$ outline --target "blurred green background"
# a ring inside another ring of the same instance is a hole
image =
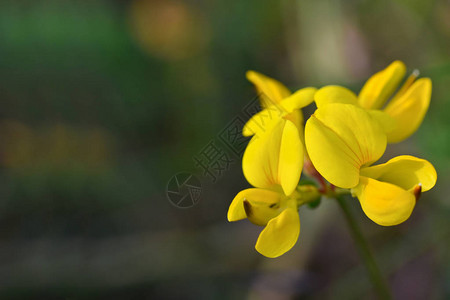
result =
[[[450,2],[445,0],[257,1],[98,0],[84,1],[53,0],[29,1],[0,1],[0,298],[76,299],[81,298],[120,299],[359,299],[374,296],[338,206],[330,200],[324,200],[318,209],[301,208],[302,231],[299,242],[290,252],[278,259],[266,259],[253,249],[260,229],[246,221],[229,224],[226,220],[227,207],[238,191],[249,186],[242,174],[238,155],[214,182],[193,161],[211,141],[217,141],[224,130],[254,102],[255,92],[244,76],[246,70],[253,69],[281,80],[293,90],[308,85],[345,84],[357,92],[368,77],[397,59],[404,61],[411,72],[415,67],[434,82],[430,109],[419,131],[404,143],[390,146],[384,160],[398,154],[410,154],[429,159],[440,174],[436,188],[422,195],[411,218],[399,227],[380,227],[366,218],[355,199],[352,206],[396,297],[400,299],[450,299],[450,184]],[[169,179],[180,171],[193,173],[201,180],[202,192],[198,205],[180,210],[168,201],[166,190]]]

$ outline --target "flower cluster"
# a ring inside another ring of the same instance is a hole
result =
[[[255,249],[266,257],[278,257],[292,248],[297,241],[300,233],[299,207],[305,204],[317,202],[322,195],[333,197],[340,193],[351,193],[352,197],[357,197],[366,216],[379,225],[388,226],[400,224],[409,218],[421,193],[430,189],[435,185],[437,177],[434,167],[426,160],[407,155],[397,156],[382,164],[373,165],[384,153],[388,143],[397,143],[407,138],[418,129],[426,113],[431,99],[431,79],[419,78],[416,70],[407,78],[402,86],[398,88],[407,71],[403,62],[395,61],[385,69],[372,76],[357,95],[347,88],[339,86],[326,86],[319,89],[309,87],[301,89],[292,94],[281,82],[253,71],[247,72],[247,79],[254,84],[260,96],[262,111],[253,116],[243,128],[243,135],[252,137],[243,156],[242,166],[245,177],[254,188],[245,189],[237,194],[229,207],[228,220],[235,221],[247,218],[253,223],[264,227],[256,243]],[[305,124],[301,109],[314,102],[318,108]],[[316,180],[319,186],[299,183],[302,171]]]

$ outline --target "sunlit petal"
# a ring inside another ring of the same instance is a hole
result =
[[[266,108],[252,116],[248,122],[244,126],[242,132],[243,136],[249,136],[262,133],[271,130],[280,120],[286,113],[280,105],[273,105]]]
[[[373,75],[365,84],[359,94],[359,104],[363,107],[367,109],[377,109],[381,108],[389,97],[391,96],[398,86],[400,82],[405,75],[406,71],[406,67],[403,62],[399,61],[395,61],[388,66],[388,67],[381,71]]]
[[[233,200],[229,208],[227,217],[230,222],[248,218],[253,223],[257,225],[264,226],[268,223],[269,220],[275,217],[280,213],[282,209],[281,207],[283,195],[277,192],[271,190],[255,188],[251,188],[239,192]]]
[[[396,120],[397,125],[393,131],[388,134],[388,142],[393,143],[399,142],[405,139],[414,133],[421,124],[428,109],[431,97],[432,84],[430,78],[421,78],[414,83],[403,95],[390,102],[386,107],[384,111]]]
[[[384,152],[386,147],[386,136],[381,127],[367,112],[353,105],[336,103],[327,105],[316,110],[316,111],[307,122],[305,130],[305,141],[307,150],[312,163],[320,174],[331,183],[342,188],[351,188],[357,185],[359,181],[359,171],[361,166],[369,164],[379,159]]]
[[[321,107],[324,105],[332,103],[340,103],[358,105],[358,100],[356,95],[350,90],[344,87],[335,85],[326,86],[321,88],[315,93],[314,97],[317,107]]]
[[[300,221],[298,213],[294,208],[287,208],[277,217],[270,220],[264,230],[260,234],[255,247],[258,252],[267,257],[274,258],[279,256],[285,253],[293,247],[297,241],[300,233]]]
[[[315,95],[317,89],[312,87],[306,87],[308,88],[304,88],[297,91],[293,94],[282,101],[281,104],[285,109],[287,112],[291,112],[296,109],[300,109],[307,106],[308,105],[314,101],[314,93]]]
[[[281,102],[285,98],[291,95],[291,93],[287,87],[280,82],[274,79],[264,75],[255,71],[247,71],[246,76],[248,80],[254,84],[260,96],[261,103],[263,107],[268,107],[276,103]]]
[[[331,129],[319,121],[315,116],[311,116],[311,118],[307,121],[305,129],[305,141],[308,154],[314,166],[322,176],[334,185],[345,188],[351,188],[358,184],[359,176],[359,169],[360,163],[356,155],[340,137]]]
[[[385,226],[390,226],[400,224],[409,218],[412,212],[416,202],[415,197],[413,193],[393,184],[379,181],[368,177],[361,176],[359,185],[353,189],[353,193],[358,197],[362,208],[364,212],[371,220],[380,225]]]
[[[301,111],[297,111],[313,102],[315,90],[317,89],[310,87],[299,90],[279,103],[274,104],[267,107],[253,116],[244,126],[243,131],[243,136],[249,136],[270,130],[278,121],[278,119],[283,117],[290,120],[299,127],[303,123],[303,118]]]
[[[437,174],[435,169],[431,163],[425,160],[411,156],[404,155],[402,156],[398,156],[390,160],[386,163],[361,169],[361,175],[363,176],[370,177],[377,180],[394,184],[406,190],[410,190],[420,183],[422,187],[422,191],[428,191],[435,185],[437,178]]]
[[[303,145],[299,131],[297,126],[289,120],[281,119],[268,131],[254,136],[249,143],[245,151],[242,164],[244,175],[249,183],[256,187],[265,188],[271,188],[276,185],[281,185],[286,195],[291,194],[295,188],[299,180],[302,168],[303,160]]]
[[[229,207],[227,215],[227,218],[229,222],[241,220],[246,218],[247,216],[244,209],[243,202],[246,197],[247,194],[251,194],[253,190],[260,190],[258,189],[247,189],[238,193],[233,200]]]
[[[253,136],[248,145],[244,153],[242,162],[243,172],[248,182],[255,187],[264,188],[270,188],[278,184],[278,168],[280,152],[281,141],[285,124],[287,121],[284,119],[280,119],[273,127],[272,129]]]
[[[286,121],[283,132],[280,149],[280,154],[278,170],[278,177],[285,195],[290,195],[295,189],[299,181],[303,164],[303,146],[301,142],[298,129],[291,121]]]
[[[304,137],[303,130],[304,132],[303,118],[303,114],[301,110],[294,110],[293,112],[286,114],[283,118],[290,121],[296,126],[299,133],[301,137],[302,144],[304,144]]]
[[[388,114],[380,110],[369,110],[371,109],[367,110],[367,111],[372,118],[378,121],[381,126],[386,134],[388,134],[394,130],[396,126],[396,120],[393,118]]]

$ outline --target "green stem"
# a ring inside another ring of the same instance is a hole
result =
[[[358,251],[366,267],[369,274],[371,280],[378,295],[380,299],[392,299],[389,289],[377,265],[369,246],[353,216],[349,206],[348,206],[343,195],[337,195],[335,196],[344,214],[349,226]]]

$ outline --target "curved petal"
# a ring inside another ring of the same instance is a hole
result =
[[[264,107],[268,107],[276,103],[280,102],[285,98],[291,95],[291,93],[287,87],[280,82],[274,79],[264,75],[255,71],[246,71],[246,76],[248,80],[254,84],[260,96],[261,105]]]
[[[280,120],[286,113],[283,107],[279,105],[273,105],[266,108],[252,116],[248,122],[244,126],[242,132],[243,136],[251,136],[256,134],[260,134],[267,131],[271,130]]]
[[[361,175],[382,181],[394,184],[406,190],[412,189],[417,185],[421,184],[422,191],[428,191],[435,185],[437,178],[437,174],[435,169],[431,163],[425,160],[411,156],[403,155],[394,158],[383,164],[369,167],[361,169]]]
[[[280,212],[283,195],[277,192],[271,190],[255,188],[250,188],[239,192],[233,200],[229,208],[227,217],[229,222],[248,218],[253,223],[257,225],[264,226],[269,222],[269,220],[277,216]]]
[[[249,183],[255,187],[264,188],[270,188],[278,184],[278,168],[280,152],[280,148],[283,131],[286,121],[285,119],[280,119],[271,129],[260,134],[254,135],[247,146],[243,156],[242,165],[244,175]]]
[[[286,114],[283,118],[292,122],[297,128],[299,133],[302,138],[302,144],[304,140],[303,135],[304,128],[303,121],[303,114],[301,110],[295,110],[290,113]]]
[[[331,183],[339,187],[346,188],[351,188],[357,185],[359,181],[359,171],[361,166],[369,164],[379,159],[384,152],[386,147],[386,136],[377,121],[373,120],[366,111],[353,105],[336,103],[327,105],[316,110],[316,111],[306,123],[305,132],[305,140],[307,151],[313,164],[319,173]]]
[[[394,130],[388,134],[388,143],[394,143],[402,141],[407,138],[415,132],[421,124],[428,109],[431,97],[432,84],[430,78],[421,78],[412,84],[412,86],[401,96],[395,99],[388,104],[384,110],[389,115],[396,120],[396,126]]]
[[[267,107],[253,116],[244,126],[242,133],[245,136],[249,136],[270,130],[279,120],[280,118],[284,117],[290,120],[299,127],[303,121],[303,117],[299,109],[306,106],[312,102],[314,98],[315,88],[309,87],[300,90],[279,103]]]
[[[290,250],[294,246],[298,239],[300,232],[300,221],[298,213],[294,208],[287,208],[278,216],[269,221],[267,225],[258,238],[255,248],[258,252],[267,257],[274,258],[280,256]]]
[[[304,155],[303,150],[303,145],[300,139],[298,128],[290,121],[286,121],[282,135],[280,150],[280,154],[278,170],[278,178],[285,194],[286,195],[290,195],[295,189],[300,179],[301,172],[303,165],[303,159]]]
[[[311,87],[307,87],[297,91],[293,94],[282,101],[281,104],[285,109],[288,112],[305,107],[314,101],[314,96],[317,90],[316,88]]]
[[[263,188],[271,188],[276,185],[281,185],[286,195],[290,195],[295,189],[299,180],[303,163],[303,146],[297,126],[289,120],[281,119],[270,130],[254,136],[249,143],[244,153],[242,165],[244,175],[250,184],[256,187]]]
[[[321,88],[315,93],[314,97],[317,107],[321,107],[327,104],[334,103],[340,103],[358,105],[358,100],[356,95],[350,90],[344,87],[335,85],[326,86]]]
[[[396,120],[386,113],[380,110],[369,110],[371,109],[367,110],[367,111],[372,118],[378,121],[378,122],[381,126],[386,134],[388,134],[394,130],[396,125]]]
[[[416,202],[415,197],[412,192],[407,191],[395,185],[370,178],[361,176],[360,183],[352,192],[358,197],[362,208],[364,212],[371,220],[380,225],[385,226],[391,226],[399,224],[405,221],[410,217]]]
[[[247,195],[247,194],[252,192],[252,190],[259,190],[257,189],[245,189],[237,194],[230,205],[228,210],[227,217],[228,221],[231,222],[241,220],[246,218],[247,216],[244,207],[243,202]]]
[[[389,97],[391,96],[398,86],[400,82],[405,75],[406,71],[406,67],[403,62],[399,61],[395,61],[383,70],[378,72],[371,77],[369,79],[365,84],[361,90],[358,97],[359,103],[361,106],[367,109],[377,109],[381,108]]]
[[[359,171],[360,163],[355,154],[337,134],[333,130],[321,123],[313,114],[306,123],[305,132],[305,141],[307,152],[315,168],[325,178],[334,185],[344,188],[351,188],[358,184],[359,178]]]

